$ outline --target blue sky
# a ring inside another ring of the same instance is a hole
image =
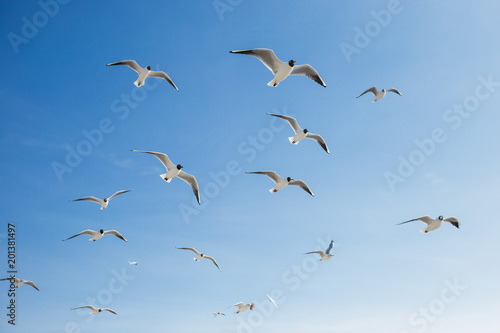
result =
[[[0,224],[0,275],[7,275],[7,223],[15,223],[18,277],[36,282],[39,292],[26,285],[17,290],[15,327],[7,323],[8,282],[0,283],[1,332],[200,332],[367,332],[497,332],[499,327],[497,221],[500,158],[498,154],[500,89],[498,4],[491,1],[318,1],[202,1],[96,2],[44,0],[0,3],[2,73],[0,80],[1,119],[0,123],[2,218]],[[274,89],[266,85],[273,76],[256,58],[228,53],[231,49],[272,48],[280,59],[312,64],[328,85],[325,89],[307,78],[289,77]],[[155,158],[130,149],[161,151],[198,179],[203,206],[196,205],[190,187],[176,178],[168,185],[157,176],[165,171]],[[322,135],[331,149],[329,156],[313,141],[292,145],[286,139],[293,133],[288,124],[265,113],[293,114],[302,126]],[[137,75],[127,67],[105,67],[110,62],[133,58],[141,65],[167,72],[179,88],[177,93],[168,83],[150,78],[141,89],[132,85]],[[316,196],[289,187],[270,195],[271,181],[262,175],[244,175],[244,171],[275,170],[281,175],[306,181]],[[422,223],[394,225],[424,215],[458,217],[463,225],[459,230],[448,224],[424,236]],[[118,229],[129,242],[108,236],[92,244],[83,236],[64,242],[60,240],[86,229]],[[122,189],[134,190],[113,200],[104,212],[94,203],[68,201],[88,194],[102,198]],[[379,89],[397,87],[404,96],[392,94],[372,105],[371,96],[354,97],[375,84]],[[174,247],[192,246],[218,259],[222,273],[209,262],[193,262],[193,254]],[[324,248],[335,239],[334,258],[324,263],[302,253]],[[69,309],[86,304],[113,308],[119,315],[104,313],[97,316]],[[256,310],[235,315],[231,304],[257,302]],[[265,293],[273,295],[280,307],[273,310]],[[79,153],[68,165],[68,150]],[[212,318],[211,312],[226,312],[226,317]]]

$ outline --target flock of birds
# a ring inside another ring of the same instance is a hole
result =
[[[305,76],[325,87],[327,86],[316,70],[308,64],[296,65],[294,59],[287,62],[280,61],[271,49],[258,48],[254,49],[230,51],[229,53],[249,55],[257,58],[273,73],[274,77],[267,85],[274,87],[291,75]],[[172,163],[167,155],[159,152],[132,150],[134,152],[146,153],[154,156],[163,164],[167,172],[159,176],[169,184],[175,177],[181,179],[191,187],[199,204],[201,204],[198,182],[194,176],[183,171],[183,165]],[[178,91],[179,90],[171,78],[165,73],[161,71],[152,71],[151,66],[141,67],[133,60],[124,60],[108,64],[107,66],[126,65],[138,73],[138,77],[134,84],[138,87],[143,86],[146,79],[150,77],[164,79]],[[330,153],[328,146],[321,135],[309,133],[307,129],[302,129],[295,118],[288,116],[268,113],[272,116],[286,120],[296,134],[288,138],[291,144],[298,144],[301,140],[308,138],[317,142],[324,151]],[[276,185],[268,191],[274,193],[289,185],[299,187],[314,197],[313,193],[304,181],[280,176],[275,171],[256,171],[246,173],[264,175],[271,179]],[[460,229],[460,221],[455,217],[447,217],[439,216],[436,220],[428,216],[424,216],[399,223],[402,224],[417,221],[423,222],[428,226],[420,232],[426,233],[441,227],[443,222],[447,222]],[[104,235],[113,235],[124,241],[128,241],[117,230],[97,231],[87,229],[63,240],[64,241],[83,235],[91,235],[90,241],[100,240]],[[101,210],[105,210],[109,204],[110,200],[132,190],[122,190],[116,192],[108,198],[101,199],[91,196],[75,199],[69,201],[90,201],[99,204]],[[378,101],[386,96],[386,92],[393,92],[401,96],[401,92],[394,88],[380,91],[375,87],[371,87],[356,97],[358,98],[367,93],[372,93],[375,98],[372,102]],[[198,262],[202,259],[210,260],[222,272],[220,266],[214,258],[206,255],[191,247],[177,247],[177,249],[192,251],[197,256],[193,259]],[[325,251],[311,251],[304,254],[318,254],[321,261],[329,260],[334,256],[331,252],[334,245],[333,239]],[[16,277],[1,278],[0,281],[9,280],[17,288],[24,284],[29,285],[38,290],[37,286],[31,281],[20,280]],[[110,308],[97,308],[92,305],[85,305],[71,310],[86,308],[91,310],[90,314],[98,314],[105,311],[115,314],[118,314]],[[239,302],[233,305],[238,308],[235,314],[254,309],[255,303],[246,304]],[[275,301],[267,294],[268,299],[274,306],[278,307]],[[214,317],[225,314],[221,312],[213,312]],[[129,265],[138,265],[136,261],[130,261]]]

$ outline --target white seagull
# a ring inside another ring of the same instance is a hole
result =
[[[254,49],[229,51],[230,53],[239,54],[244,54],[256,57],[276,76],[266,85],[275,87],[290,75],[302,75],[311,79],[326,88],[326,85],[316,70],[308,64],[295,66],[295,61],[291,60],[287,62],[283,62],[277,58],[273,51],[274,50],[263,48],[258,48]]]
[[[111,196],[109,198],[99,199],[95,197],[91,196],[89,196],[77,199],[71,200],[69,201],[90,201],[95,202],[101,205],[101,210],[102,210],[106,209],[108,205],[110,200],[117,196],[128,192],[132,190],[122,190],[116,192]]]
[[[455,217],[449,217],[445,218],[442,216],[440,216],[436,219],[434,219],[429,216],[424,216],[419,218],[418,218],[399,223],[398,224],[398,225],[414,221],[421,221],[427,224],[427,226],[425,229],[421,230],[422,233],[426,233],[433,230],[438,229],[443,223],[444,222],[448,222],[450,223],[457,228],[460,228],[460,224],[459,220]]]
[[[151,66],[148,66],[145,68],[140,67],[134,60],[124,60],[116,62],[108,64],[106,66],[124,65],[128,66],[139,74],[138,79],[134,83],[137,87],[141,87],[145,83],[146,78],[151,77],[159,78],[164,79],[168,82],[178,91],[180,91],[168,75],[162,71],[151,71]]]
[[[291,143],[297,145],[301,140],[305,138],[309,138],[314,140],[328,153],[330,153],[326,143],[320,135],[309,133],[307,129],[302,129],[299,125],[295,118],[289,116],[267,113],[269,115],[281,118],[287,121],[294,131],[296,135],[288,138]]]
[[[196,254],[196,257],[193,259],[196,261],[200,261],[202,258],[207,259],[213,262],[221,272],[221,269],[218,264],[214,258],[203,254],[203,253],[198,252],[196,249],[189,247],[175,247],[178,249],[188,250],[191,251]]]
[[[72,310],[80,309],[83,308],[87,308],[91,310],[90,314],[98,314],[103,311],[108,311],[116,315],[118,314],[110,308],[95,308],[95,307],[91,305],[87,305],[85,306],[79,307],[71,309]]]
[[[104,235],[107,234],[111,234],[125,241],[127,241],[119,232],[115,230],[111,230],[105,231],[102,228],[98,231],[87,229],[75,235],[63,240],[64,241],[68,240],[81,235],[90,235],[93,237],[88,240],[91,241],[95,241],[99,239]]]
[[[245,172],[248,174],[261,174],[265,175],[275,182],[277,184],[273,188],[269,190],[272,193],[274,193],[288,185],[298,186],[307,192],[314,197],[313,192],[309,188],[306,183],[301,180],[295,180],[290,177],[284,178],[279,176],[276,172],[272,171],[259,171],[257,172]]]
[[[375,97],[375,98],[372,102],[372,103],[377,101],[385,97],[387,91],[388,92],[393,92],[401,96],[402,96],[402,93],[397,90],[398,89],[392,88],[386,91],[385,89],[382,89],[382,91],[380,91],[375,87],[371,87],[356,97],[357,98],[358,98],[368,92],[371,92]]]
[[[238,309],[235,313],[237,314],[245,311],[249,309],[252,310],[254,309],[255,305],[255,303],[245,304],[241,302],[232,305],[238,307]]]
[[[326,251],[326,253],[322,251],[315,251],[304,253],[307,254],[319,254],[320,256],[320,261],[327,260],[328,260],[335,255],[331,254],[330,253],[330,252],[334,245],[334,241],[332,240],[329,246]]]
[[[138,263],[134,261],[132,262],[129,261],[128,263],[131,265],[137,265]]]
[[[216,317],[220,315],[226,316],[224,315],[226,314],[219,312],[215,313],[213,313],[213,316]]]
[[[39,291],[38,287],[31,281],[28,281],[16,278],[17,277],[10,277],[8,278],[0,279],[0,281],[3,281],[8,280],[12,282],[13,279],[15,283],[15,288],[19,288],[20,286],[24,284],[32,286],[34,288]]]
[[[274,298],[273,300],[269,294],[266,294],[268,298],[277,309],[278,307],[275,301],[274,302]]]
[[[184,167],[180,164],[174,165],[170,160],[167,155],[162,153],[156,152],[145,151],[135,150],[131,151],[150,154],[154,156],[160,160],[167,170],[167,173],[159,175],[168,183],[174,178],[177,177],[184,181],[190,185],[196,197],[199,204],[201,205],[199,190],[198,184],[195,177],[181,170]]]

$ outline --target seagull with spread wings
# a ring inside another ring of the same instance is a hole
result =
[[[203,254],[204,253],[201,253],[195,249],[191,247],[175,247],[178,249],[188,250],[191,251],[196,254],[196,257],[194,259],[195,261],[199,261],[204,258],[205,259],[207,259],[213,262],[217,268],[221,271],[221,269],[218,264],[214,258]]]
[[[139,77],[134,83],[137,87],[143,86],[145,81],[147,77],[153,77],[163,79],[170,83],[178,92],[179,90],[171,79],[165,72],[161,71],[152,71],[151,65],[144,68],[140,67],[134,60],[124,60],[116,62],[107,64],[107,66],[126,65],[138,73]]]
[[[358,98],[367,93],[370,92],[375,96],[375,98],[372,102],[372,103],[377,101],[385,97],[387,91],[388,92],[393,92],[401,96],[402,96],[402,93],[396,89],[394,88],[392,88],[386,91],[385,89],[382,89],[382,91],[380,91],[375,87],[371,87],[356,97],[357,98]]]
[[[287,62],[283,62],[277,58],[273,51],[274,50],[263,48],[257,48],[255,49],[239,50],[231,51],[229,53],[249,55],[255,57],[261,61],[275,76],[267,85],[275,87],[290,75],[300,75],[305,76],[316,82],[325,88],[327,86],[316,70],[308,64],[300,65],[295,66],[295,60],[290,60]]]
[[[398,225],[414,221],[421,221],[428,225],[425,229],[421,230],[422,233],[427,233],[430,231],[437,229],[442,226],[443,222],[448,222],[457,228],[460,228],[460,224],[459,220],[455,217],[449,217],[445,218],[442,216],[440,216],[436,219],[434,219],[429,216],[425,216],[414,219],[413,219],[399,223],[398,224]]]
[[[63,240],[64,241],[68,240],[81,235],[90,235],[93,237],[88,240],[91,241],[95,241],[103,237],[104,235],[109,234],[114,235],[124,241],[127,241],[119,232],[115,230],[111,230],[105,231],[101,229],[98,231],[87,229],[75,235]]]
[[[19,288],[20,286],[24,284],[29,285],[36,289],[38,292],[39,290],[39,289],[32,281],[28,281],[20,279],[19,279],[16,277],[10,277],[8,278],[0,279],[0,281],[3,281],[8,280],[12,282],[10,283],[15,283],[15,288]]]
[[[295,118],[289,116],[267,113],[269,115],[281,118],[287,121],[294,131],[296,135],[288,138],[291,144],[296,145],[305,138],[313,139],[328,153],[330,153],[327,144],[321,136],[317,134],[309,133],[307,129],[302,129],[299,125]]]
[[[232,305],[238,307],[238,310],[234,313],[238,314],[245,311],[249,310],[253,310],[255,306],[255,303],[245,304],[241,302]]]
[[[116,192],[111,196],[109,198],[99,199],[95,197],[91,196],[89,196],[77,199],[71,200],[69,201],[90,201],[95,202],[101,205],[101,210],[102,210],[106,209],[108,205],[110,200],[117,196],[128,192],[132,190],[122,190]]]
[[[307,254],[319,254],[320,256],[320,261],[327,260],[328,260],[334,256],[333,254],[330,254],[330,252],[334,245],[334,241],[332,240],[328,248],[327,248],[326,252],[320,251],[315,251],[304,253]]]
[[[80,309],[85,308],[87,308],[91,310],[90,314],[98,314],[102,312],[103,311],[107,311],[112,313],[116,315],[118,314],[110,308],[95,308],[94,306],[90,305],[86,305],[84,306],[83,306],[71,309],[72,310]]]
[[[134,150],[131,151],[150,154],[154,156],[164,165],[168,172],[160,175],[160,177],[168,183],[170,183],[173,178],[177,177],[184,181],[190,185],[196,197],[199,204],[201,205],[199,190],[198,184],[195,177],[181,170],[184,167],[180,164],[174,165],[170,160],[167,155],[162,153],[157,152]]]
[[[297,186],[301,188],[312,196],[314,196],[313,192],[309,188],[306,183],[301,180],[295,180],[290,177],[285,178],[279,176],[276,172],[272,171],[260,171],[256,172],[245,172],[248,174],[261,174],[265,175],[275,182],[277,184],[273,188],[269,190],[272,193],[274,193],[288,185]]]

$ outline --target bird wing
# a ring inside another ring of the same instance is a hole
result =
[[[250,310],[253,310],[255,306],[255,303],[250,303]]]
[[[302,75],[307,77],[316,82],[324,87],[326,87],[325,83],[318,73],[313,67],[308,64],[306,64],[302,65],[294,66],[290,75]]]
[[[198,184],[195,177],[181,170],[177,177],[181,179],[190,185],[196,197],[199,204],[201,205],[199,190]]]
[[[323,257],[324,256],[326,256],[324,252],[322,251],[311,251],[313,252],[308,252],[303,254],[316,254],[314,253],[318,254]]]
[[[108,311],[116,315],[117,315],[117,313],[111,309],[109,308],[102,308],[101,311]]]
[[[276,303],[271,297],[270,295],[266,294],[268,298],[273,304],[277,309],[278,307]]]
[[[358,98],[367,93],[367,92],[371,92],[373,95],[377,95],[379,92],[377,88],[376,87],[372,87],[366,90],[362,93],[357,96],[356,98]]]
[[[327,145],[323,138],[319,135],[317,134],[307,133],[306,136],[306,138],[309,138],[314,140],[328,153],[330,153]]]
[[[210,260],[215,264],[220,271],[221,271],[221,269],[216,261],[213,257],[207,256],[202,257],[209,260]]]
[[[433,222],[435,220],[428,216],[424,216],[422,217],[421,217],[413,219],[399,223],[398,224],[398,225],[414,221],[421,221],[427,224],[429,224]]]
[[[269,113],[268,113],[266,114],[281,118],[287,121],[292,128],[296,134],[300,132],[302,132],[302,130],[295,118],[288,116]]]
[[[401,96],[402,96],[402,93],[395,88],[392,88],[387,91],[389,92],[393,92]]]
[[[104,202],[102,199],[99,199],[95,197],[91,196],[81,198],[72,200],[69,201],[90,201],[95,202],[101,204]]]
[[[121,194],[126,193],[132,190],[120,190],[122,191],[118,191],[113,194],[113,195],[108,198],[108,201],[117,196]]]
[[[272,171],[260,171],[256,172],[245,172],[248,174],[261,174],[265,175],[275,182],[276,183],[278,183],[279,182],[281,178],[276,172]]]
[[[79,307],[70,309],[73,310],[84,308],[87,308],[93,310],[91,311],[96,311],[97,309],[91,305],[86,305],[84,306]]]
[[[31,281],[27,281],[24,283],[33,287],[37,290],[39,291],[39,288]]]
[[[168,171],[173,168],[175,168],[175,166],[170,160],[167,155],[162,153],[157,152],[143,151],[137,150],[133,150],[131,151],[145,153],[150,154],[158,158]]]
[[[125,65],[129,67],[138,73],[140,72],[142,68],[133,60],[125,60],[116,62],[112,63],[106,65],[108,66],[123,65]]]
[[[190,250],[190,251],[194,252],[197,256],[201,254],[195,249],[191,247],[175,247],[178,249]]]
[[[7,277],[9,278],[0,279],[0,281],[10,280],[14,280],[16,283],[20,282],[20,279],[19,279],[15,277]]]
[[[290,185],[297,186],[301,188],[307,192],[314,197],[314,195],[312,191],[309,188],[306,183],[301,180],[293,180],[289,182],[288,181],[288,185]]]
[[[114,230],[107,230],[109,231],[104,231],[103,235],[104,234],[109,234],[114,235],[119,238],[125,241],[127,241],[118,231]]]
[[[241,302],[235,304],[232,306],[235,306],[239,308],[239,309],[243,309],[241,308],[246,307],[244,306],[246,305]]]
[[[86,234],[87,235],[95,236],[97,233],[98,232],[88,229],[86,230],[85,230],[75,235],[63,240],[63,241],[71,239],[78,236]]]
[[[275,75],[279,67],[283,62],[279,60],[271,49],[262,48],[258,48],[254,49],[240,50],[230,51],[230,53],[243,54],[253,56],[257,58]]]
[[[460,228],[460,224],[459,220],[455,217],[448,217],[443,220],[443,221],[450,222],[451,224],[457,228]]]
[[[179,90],[175,84],[171,79],[165,72],[161,71],[151,71],[149,74],[150,77],[154,77],[164,79],[168,82],[178,91],[180,91]]]
[[[334,241],[332,240],[329,246],[326,251],[326,254],[330,254],[330,252],[334,245]]]

